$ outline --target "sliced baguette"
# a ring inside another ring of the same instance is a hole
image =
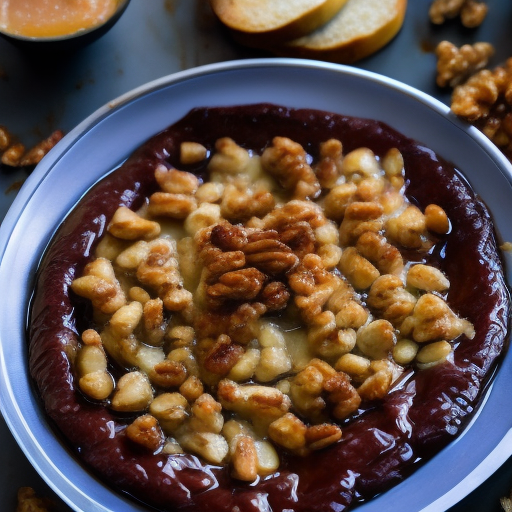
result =
[[[330,20],[344,5],[348,0],[210,0],[210,4],[215,15],[230,31],[237,41],[248,46],[263,47],[291,40],[310,33]]]
[[[375,53],[394,38],[402,26],[404,19],[408,0],[349,0],[345,5],[328,23],[307,35],[284,44],[270,48],[274,53],[285,56],[316,59],[349,64]]]

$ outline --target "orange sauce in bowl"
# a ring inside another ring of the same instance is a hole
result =
[[[64,36],[102,24],[110,18],[116,10],[120,0],[0,0],[0,30],[16,35],[30,37],[55,37]]]

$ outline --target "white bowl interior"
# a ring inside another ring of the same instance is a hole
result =
[[[512,224],[509,220],[507,204],[512,198],[512,169],[509,163],[482,134],[456,119],[445,105],[407,86],[368,72],[344,66],[289,59],[259,59],[210,65],[169,76],[132,91],[99,110],[64,138],[39,165],[21,190],[0,228],[0,284],[4,290],[0,300],[0,402],[6,421],[27,457],[50,486],[74,509],[93,512],[146,510],[135,503],[112,492],[93,477],[72,457],[53,431],[41,409],[28,374],[25,332],[27,308],[39,259],[54,231],[70,209],[91,185],[126,158],[141,143],[183,116],[193,107],[269,102],[291,107],[313,108],[384,121],[400,132],[419,141],[456,165],[491,209],[497,230],[503,240],[512,240]],[[510,357],[508,353],[483,406],[465,433],[401,484],[359,508],[360,512],[378,512],[391,502],[395,510],[422,511],[446,510],[475,488],[512,454],[509,429],[512,424],[512,413],[507,397],[512,381]]]

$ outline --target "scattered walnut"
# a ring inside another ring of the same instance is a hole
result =
[[[33,167],[38,164],[47,153],[65,136],[61,130],[56,130],[47,138],[38,143],[26,152],[25,145],[17,141],[4,126],[0,126],[0,151],[1,157],[0,162],[5,165],[13,167]]]
[[[64,135],[62,131],[56,129],[49,137],[38,143],[33,147],[24,153],[19,163],[20,166],[33,166],[37,165],[48,152],[62,139]]]
[[[458,86],[454,89],[451,102],[451,109],[457,115],[476,125],[481,131],[501,149],[508,158],[512,160],[512,58],[509,58],[504,66],[497,67],[493,70],[483,69],[468,79],[465,83]]]
[[[437,76],[436,81],[438,86],[443,87],[454,87],[463,82],[477,71],[486,67],[490,57],[494,54],[494,48],[491,44],[484,42],[478,42],[472,45],[466,44],[458,48],[453,44],[448,41],[441,41],[436,48],[436,55],[438,59],[437,66]]]
[[[429,12],[429,16],[432,23],[437,24],[442,24],[447,20],[460,16],[462,24],[466,27],[471,28],[479,26],[483,21],[487,15],[488,7],[485,3],[475,0],[433,0]]]
[[[47,497],[41,497],[36,494],[35,490],[30,487],[22,487],[18,489],[17,498],[17,503],[16,512],[49,512],[55,509],[55,503]]]

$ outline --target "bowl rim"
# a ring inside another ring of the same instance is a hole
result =
[[[72,41],[102,29],[108,24],[114,21],[116,21],[127,7],[131,0],[117,0],[117,5],[114,12],[104,21],[102,23],[93,25],[87,28],[78,30],[69,34],[57,36],[40,37],[36,36],[25,36],[21,34],[13,33],[0,27],[0,35],[8,39],[26,44],[37,44],[54,43],[68,41]]]
[[[512,183],[512,165],[504,156],[480,131],[455,117],[447,106],[436,99],[408,85],[375,73],[348,66],[301,59],[279,58],[258,58],[237,60],[206,65],[171,74],[139,86],[102,106],[71,130],[39,164],[23,185],[0,227],[0,263],[9,247],[9,241],[25,208],[41,183],[49,174],[62,157],[77,144],[82,136],[93,129],[107,117],[142,97],[171,86],[197,78],[233,70],[282,67],[321,70],[349,76],[368,81],[404,94],[449,120],[454,126],[468,134],[488,155],[494,162],[511,185]],[[71,507],[78,507],[76,503],[88,498],[77,490],[59,470],[48,460],[43,465],[36,455],[46,457],[44,449],[37,440],[32,438],[15,397],[6,371],[8,363],[5,358],[2,340],[0,340],[0,409],[8,426],[20,447],[36,470],[53,490]],[[512,449],[512,429],[510,429],[483,461],[452,489],[421,510],[425,512],[433,512],[450,507],[479,485],[510,456]],[[134,502],[128,501],[133,510],[138,509]],[[97,508],[102,512],[108,509]]]

